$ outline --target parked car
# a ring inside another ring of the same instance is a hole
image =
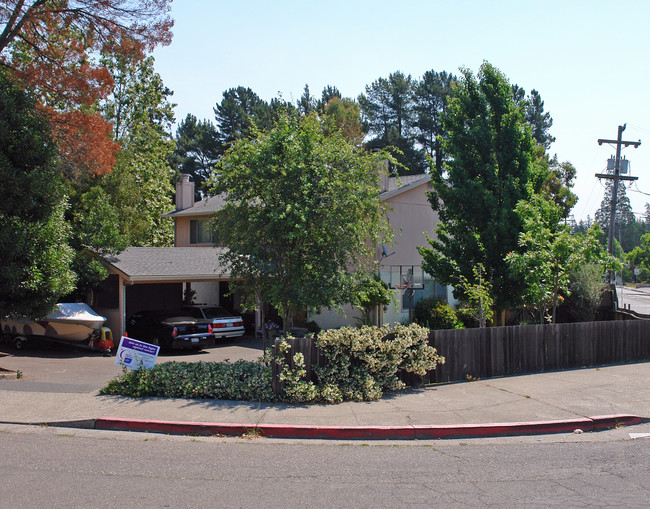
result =
[[[214,335],[215,339],[238,337],[242,336],[245,332],[244,322],[241,316],[234,316],[225,309],[219,306],[199,305],[189,305],[181,307],[183,311],[204,323],[210,324]]]
[[[182,310],[165,311],[147,310],[133,314],[127,321],[126,331],[130,338],[147,342],[159,346],[163,349],[189,349],[198,350],[208,345],[212,340],[212,329],[210,324],[198,320]]]

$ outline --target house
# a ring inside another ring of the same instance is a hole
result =
[[[103,258],[110,275],[94,306],[96,310],[108,318],[108,325],[114,331],[123,332],[127,316],[146,307],[179,307],[191,295],[196,302],[218,305],[240,312],[240,298],[229,294],[228,271],[219,264],[218,254],[221,248],[215,248],[210,224],[224,203],[223,196],[213,196],[194,202],[194,184],[186,174],[176,186],[175,209],[163,215],[174,220],[175,246],[164,248],[145,248],[131,247],[118,255]],[[417,250],[418,246],[426,245],[426,234],[433,236],[438,217],[429,204],[426,194],[430,187],[431,176],[424,174],[399,177],[386,177],[382,179],[381,199],[389,206],[388,219],[394,230],[394,240],[390,246],[377,246],[375,256],[380,262],[379,275],[396,293],[397,304],[378,311],[374,319],[376,323],[403,322],[409,320],[409,311],[419,300],[434,296],[451,301],[451,288],[440,285],[420,269],[422,260]],[[326,310],[311,317],[321,328],[331,328],[353,323],[360,315],[359,311],[347,305],[342,311]],[[260,326],[260,316],[256,314],[256,326]]]
[[[107,318],[107,324],[117,338],[124,333],[127,317],[144,309],[173,309],[179,307],[193,295],[201,294],[199,302],[222,305],[230,309],[239,310],[239,299],[229,293],[229,272],[220,265],[218,255],[222,248],[215,248],[211,238],[205,236],[209,233],[208,220],[220,206],[220,199],[216,197],[194,203],[194,185],[186,174],[176,186],[176,210],[164,214],[175,221],[175,247],[131,247],[116,255],[104,256],[102,260],[109,274],[102,287],[95,295],[93,309]]]
[[[416,248],[427,245],[426,235],[435,237],[435,228],[439,220],[437,212],[432,209],[427,197],[427,192],[431,190],[431,177],[427,174],[417,174],[398,177],[383,177],[381,197],[388,207],[388,219],[395,235],[391,246],[376,246],[375,259],[380,261],[379,270],[379,277],[395,290],[396,306],[390,305],[383,310],[379,310],[373,318],[377,324],[409,321],[410,311],[419,300],[434,297],[453,302],[452,288],[441,285],[421,270],[422,258]],[[312,317],[321,328],[331,328],[354,323],[361,317],[360,311],[349,306],[345,306],[342,311],[326,310]],[[402,288],[405,283],[408,287]]]

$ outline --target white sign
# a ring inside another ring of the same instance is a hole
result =
[[[641,273],[640,268],[635,268],[634,271],[634,275],[638,276]]]
[[[154,367],[160,348],[161,347],[140,341],[122,336],[116,355],[114,365],[124,366],[133,370],[137,370],[141,368],[150,369]]]

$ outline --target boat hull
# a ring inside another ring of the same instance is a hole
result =
[[[57,309],[52,313],[41,320],[34,321],[17,319],[1,320],[0,327],[2,333],[14,336],[38,336],[70,342],[84,342],[89,341],[99,336],[102,326],[106,319],[94,312],[91,308],[84,304],[73,303],[75,304],[57,304]]]
[[[87,324],[51,321],[45,320],[36,322],[17,320],[4,320],[2,323],[2,331],[9,334],[23,336],[40,336],[67,341],[76,342],[84,342],[90,339],[93,334],[97,334],[103,322]]]

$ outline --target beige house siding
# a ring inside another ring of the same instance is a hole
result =
[[[427,244],[425,233],[432,237],[436,237],[434,230],[439,220],[437,212],[433,211],[426,197],[426,193],[429,189],[428,183],[405,191],[386,199],[386,203],[389,207],[388,220],[392,227],[394,234],[393,245],[385,248],[390,252],[396,253],[385,260],[385,264],[392,265],[420,265],[423,260],[417,250],[417,246],[423,246]],[[377,256],[379,258],[381,253],[379,245]]]
[[[421,266],[422,258],[417,250],[418,246],[427,246],[426,234],[435,239],[435,228],[439,221],[438,213],[433,210],[425,194],[431,189],[429,181],[426,179],[420,183],[416,183],[385,193],[384,199],[389,208],[388,220],[393,229],[394,237],[391,245],[384,246],[390,256],[383,258],[380,267],[380,277],[389,282],[391,266],[401,265],[412,266]],[[342,311],[326,310],[310,317],[323,329],[355,324],[360,316],[360,312],[348,305]],[[390,304],[381,313],[379,320],[384,323],[406,322],[409,317],[408,309],[402,307],[402,292],[396,290],[394,294],[396,305]],[[432,289],[433,281],[425,274],[425,285],[428,291]],[[375,259],[380,260],[382,255],[382,246],[377,246]],[[451,288],[446,293],[449,301]]]
[[[190,217],[176,217],[175,220],[175,247],[190,247]]]

